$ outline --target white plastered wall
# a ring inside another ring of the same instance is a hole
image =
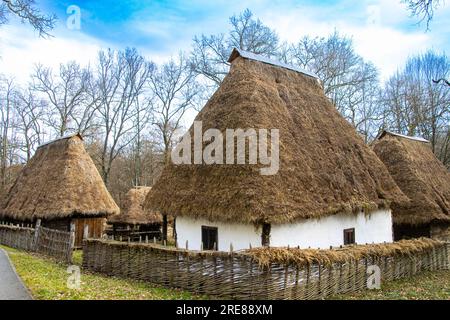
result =
[[[326,248],[333,246],[343,245],[343,229],[355,228],[355,240],[357,244],[392,242],[392,219],[390,210],[377,210],[370,213],[342,214],[315,219],[302,220],[294,223],[277,225],[272,223],[271,229],[270,246],[274,247],[283,246],[299,246],[303,248]],[[252,225],[235,223],[213,222],[203,219],[195,219],[188,217],[177,217],[176,226],[178,246],[184,247],[187,240],[189,249],[194,250],[201,250],[201,226],[218,227],[218,250],[223,251],[229,251],[231,242],[234,250],[248,249],[250,245],[255,248],[261,246],[261,227],[257,228]]]

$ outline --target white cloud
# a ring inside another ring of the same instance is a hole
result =
[[[277,31],[281,39],[290,42],[295,42],[305,35],[318,36],[325,36],[337,29],[341,34],[352,37],[356,52],[373,63],[379,68],[381,80],[385,80],[398,68],[403,66],[409,56],[420,53],[430,48],[449,46],[440,34],[435,29],[426,34],[424,26],[414,26],[416,21],[409,18],[407,10],[399,1],[385,0],[369,1],[363,3],[349,2],[327,6],[326,8],[307,5],[298,6],[293,9],[279,8],[279,11],[273,10],[267,11],[261,9],[262,20]],[[439,20],[446,8],[442,8],[437,14],[433,23],[440,24]],[[356,10],[348,10],[353,6]],[[404,29],[413,29],[408,32]]]
[[[63,36],[63,32],[56,30],[52,33],[56,36],[48,39],[39,38],[35,32],[28,25],[18,24],[4,25],[0,29],[0,67],[1,73],[8,75],[13,75],[19,83],[24,83],[29,80],[29,76],[37,62],[56,69],[60,63],[74,60],[83,65],[87,64],[95,58],[98,50],[107,45],[96,39],[92,38],[76,31],[66,31]]]

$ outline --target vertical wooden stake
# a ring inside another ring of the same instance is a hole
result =
[[[89,237],[89,225],[85,225],[84,227],[83,234],[83,239],[88,239]]]
[[[72,255],[73,249],[75,245],[75,224],[72,222],[71,221],[70,228],[70,237],[69,247],[67,251],[67,261],[70,263],[72,263]]]
[[[40,230],[41,223],[41,219],[38,219],[36,222],[35,228],[34,241],[34,250],[37,250],[38,243],[38,239]]]

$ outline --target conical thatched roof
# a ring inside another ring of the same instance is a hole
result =
[[[134,225],[146,225],[151,224],[162,223],[162,215],[158,212],[149,210],[145,211],[143,207],[144,202],[147,195],[151,190],[151,187],[138,186],[133,188],[128,191],[125,197],[123,208],[120,214],[112,217],[108,220],[109,223],[116,224],[116,223]]]
[[[32,220],[36,218],[52,219],[73,216],[106,216],[119,213],[119,209],[103,183],[102,179],[91,158],[85,150],[82,137],[77,134],[56,140],[39,147],[32,158],[20,173],[5,200],[0,213],[3,217],[7,217],[19,220]]]
[[[260,176],[259,165],[176,165],[172,163],[166,166],[151,195],[147,198],[146,205],[167,214],[207,218],[211,220],[232,221],[246,223],[284,223],[296,220],[364,209],[368,210],[389,205],[389,199],[400,199],[404,197],[382,163],[357,134],[351,125],[342,117],[324,94],[317,78],[295,70],[284,68],[276,63],[257,60],[257,55],[247,58],[234,54],[230,71],[219,88],[195,119],[203,122],[203,132],[209,128],[217,128],[224,133],[227,128],[234,129],[241,128],[270,129],[275,128],[280,130],[280,169],[276,175]],[[193,137],[193,127],[190,131]]]
[[[393,206],[393,217],[395,223],[404,224],[415,225],[437,221],[450,221],[450,174],[445,167],[435,156],[432,151],[429,143],[423,139],[404,136],[384,131],[373,145],[373,149],[386,166],[399,187],[411,200],[411,202]]]

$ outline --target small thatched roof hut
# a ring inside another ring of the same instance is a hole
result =
[[[395,224],[415,226],[439,222],[450,223],[450,174],[446,168],[435,156],[428,141],[422,138],[410,137],[386,131],[384,131],[373,144],[373,149],[378,156],[384,163],[397,184],[403,192],[409,197],[411,201],[393,205],[393,219]]]
[[[107,221],[112,224],[129,225],[143,225],[162,224],[162,216],[159,212],[148,210],[149,211],[144,210],[143,205],[147,194],[151,191],[152,187],[141,186],[137,186],[129,190],[126,195],[123,204],[121,214],[113,216]]]
[[[230,57],[231,69],[219,88],[196,117],[196,121],[202,121],[203,132],[210,128],[219,129],[225,138],[225,130],[229,128],[279,129],[280,143],[280,169],[275,175],[261,175],[259,170],[263,165],[210,165],[200,164],[182,165],[168,164],[154,187],[154,191],[147,199],[146,204],[149,208],[177,216],[177,235],[180,217],[189,217],[193,219],[255,225],[270,224],[289,224],[307,219],[318,218],[344,213],[351,214],[357,212],[388,208],[390,201],[405,198],[382,163],[370,148],[366,146],[350,124],[343,118],[325,95],[319,81],[314,75],[292,67],[235,49]],[[194,127],[188,131],[194,136]]]
[[[119,209],[107,189],[94,163],[85,150],[81,135],[77,134],[56,140],[40,146],[32,158],[22,171],[11,188],[1,211],[1,215],[19,220],[34,220],[38,218],[44,219],[63,218],[74,216],[90,217],[95,216],[107,216],[119,213]]]
[[[75,222],[78,229],[76,237],[81,237],[83,226],[89,223],[91,235],[100,236],[103,229],[104,220],[107,216],[119,213],[119,209],[107,189],[94,163],[84,148],[82,135],[76,134],[52,141],[38,147],[35,154],[23,169],[10,189],[8,194],[5,198],[0,213],[0,218],[9,220],[33,222],[38,219],[42,220],[44,225],[54,228],[66,230],[70,228],[70,223]],[[77,238],[78,245],[82,241]]]

